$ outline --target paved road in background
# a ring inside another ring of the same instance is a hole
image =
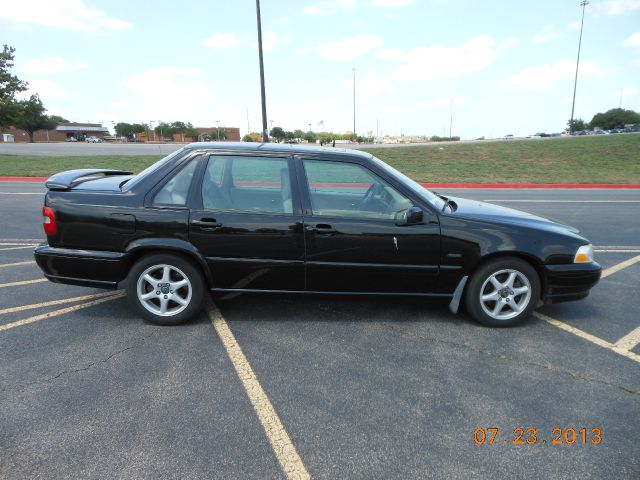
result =
[[[316,479],[355,478],[638,478],[640,474],[640,363],[534,318],[516,329],[488,329],[475,324],[465,314],[452,316],[444,305],[414,299],[348,298],[244,295],[216,301],[310,474]],[[146,324],[134,315],[125,299],[117,299],[0,332],[0,478],[241,478],[245,479],[284,478],[284,474],[222,344],[205,312],[189,325],[164,328]],[[640,252],[640,190],[467,190],[451,189],[441,193],[477,199],[552,217],[578,227],[598,246],[634,247]],[[640,262],[603,279],[586,301],[541,307],[540,312],[612,343],[639,326],[640,297],[637,284]],[[40,211],[44,189],[40,183],[0,183],[1,250],[11,242],[35,242],[43,238]],[[101,293],[97,290],[44,282],[0,288],[0,309]],[[603,428],[601,444],[550,445],[552,428]],[[0,285],[42,277],[35,265],[0,268]],[[0,314],[0,327],[74,304],[68,304]],[[547,444],[513,445],[513,429],[534,425]],[[0,265],[32,261],[31,247],[0,251]],[[475,446],[472,432],[479,427],[501,428],[494,445]],[[640,253],[596,253],[605,268],[613,267]]]

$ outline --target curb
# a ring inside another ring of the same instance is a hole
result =
[[[591,184],[569,183],[495,183],[491,184],[477,183],[421,183],[422,186],[429,188],[490,189],[640,189],[640,184],[613,184],[595,183]],[[20,177],[0,176],[0,182],[45,182],[48,177]]]

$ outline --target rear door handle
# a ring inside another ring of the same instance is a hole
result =
[[[338,232],[331,225],[327,224],[316,224],[315,226],[309,225],[305,226],[307,231],[322,235],[332,235]]]
[[[215,230],[223,226],[221,223],[217,223],[215,219],[205,218],[199,220],[191,220],[191,225],[199,227],[204,230],[211,231]]]

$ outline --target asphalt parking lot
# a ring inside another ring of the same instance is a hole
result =
[[[44,189],[36,183],[0,183],[0,478],[307,478],[503,478],[638,478],[640,474],[640,288],[640,190],[452,190],[445,193],[479,199],[548,216],[578,227],[593,243],[606,276],[585,301],[540,307],[537,316],[516,329],[490,329],[479,326],[464,315],[451,315],[446,306],[415,299],[243,296],[217,300],[192,323],[178,327],[156,327],[137,319],[120,293],[46,283],[32,258],[33,245],[43,239],[40,211]],[[585,431],[586,439],[554,445],[555,429]],[[515,429],[537,428],[536,444],[513,444]],[[499,428],[492,444],[475,445],[474,430]],[[597,445],[593,428],[603,432]]]

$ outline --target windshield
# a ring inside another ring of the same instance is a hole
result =
[[[125,183],[122,188],[124,190],[128,190],[132,188],[141,181],[148,175],[160,168],[172,159],[180,155],[185,150],[182,148],[154,163],[136,175]]]
[[[372,160],[380,167],[384,169],[388,174],[400,181],[420,197],[424,199],[439,210],[443,208],[444,204],[444,200],[429,190],[405,175],[374,156],[372,156]]]

